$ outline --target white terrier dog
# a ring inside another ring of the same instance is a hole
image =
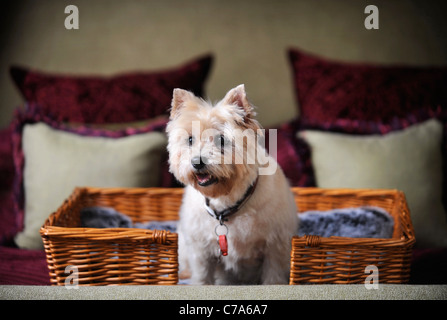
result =
[[[243,84],[228,92],[224,98],[214,106],[195,96],[190,92],[180,89],[174,89],[170,119],[167,127],[170,170],[180,182],[186,185],[180,213],[180,220],[178,228],[180,274],[190,273],[192,284],[288,284],[290,265],[291,238],[298,230],[297,208],[287,180],[274,159],[268,155],[259,140],[263,132],[259,124],[254,118],[255,113],[252,105],[247,99]]]

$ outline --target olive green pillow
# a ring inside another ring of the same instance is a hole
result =
[[[33,249],[42,249],[43,245],[39,232],[40,228],[48,216],[55,211],[73,191],[75,187],[89,186],[94,187],[155,187],[159,184],[161,158],[166,149],[167,140],[165,134],[158,132],[143,133],[119,138],[95,137],[89,137],[54,129],[43,123],[27,124],[23,131],[22,146],[25,159],[24,176],[25,209],[24,230],[16,236],[15,241],[20,248]]]
[[[311,148],[313,165],[318,187],[325,188],[360,188],[399,189],[406,194],[417,241],[417,247],[438,247],[447,245],[447,228],[446,215],[442,202],[443,169],[442,164],[441,144],[443,129],[439,121],[432,119],[420,124],[414,125],[404,130],[382,135],[361,136],[315,131],[303,131],[297,134],[306,141]]]

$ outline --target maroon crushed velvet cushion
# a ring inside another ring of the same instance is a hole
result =
[[[30,250],[7,247],[0,247],[0,285],[51,285],[48,267],[44,250]]]
[[[18,231],[12,198],[12,188],[14,176],[14,165],[12,153],[11,135],[12,131],[12,126],[8,126],[7,128],[0,130],[0,222],[0,245],[7,245],[12,243],[12,239]]]
[[[293,74],[295,93],[299,104],[300,120],[304,126],[318,127],[328,124],[334,125],[338,121],[346,120],[350,121],[373,122],[387,124],[397,118],[403,119],[418,110],[434,110],[440,107],[443,109],[447,108],[447,67],[384,66],[362,63],[351,63],[334,61],[309,54],[297,49],[288,49],[289,57]],[[344,128],[340,122],[338,128]]]
[[[211,55],[206,55],[195,59],[179,67],[153,72],[138,72],[115,75],[111,77],[67,75],[46,73],[21,67],[14,66],[10,68],[11,77],[27,102],[36,103],[42,107],[42,111],[51,115],[55,120],[83,123],[117,123],[128,122],[152,118],[159,115],[168,113],[174,87],[193,91],[196,95],[203,96],[205,82],[210,71],[213,59]]]
[[[0,246],[6,245],[9,246],[13,245],[13,240],[15,236],[19,230],[18,221],[13,200],[13,194],[12,189],[8,191],[1,191],[0,194]],[[0,258],[1,261],[1,255]]]
[[[336,61],[309,54],[297,49],[289,49],[288,53],[293,75],[295,93],[299,109],[299,118],[296,122],[295,130],[312,129],[353,134],[383,134],[403,129],[431,118],[438,118],[443,124],[444,128],[443,161],[447,169],[447,87],[447,67],[429,67],[387,66],[362,63],[352,63]],[[444,170],[444,202],[447,208],[447,170]],[[301,161],[309,161],[303,153]]]
[[[11,136],[12,128],[9,126],[0,130],[0,192],[10,190],[12,184],[14,173],[14,169],[12,153]]]
[[[297,121],[289,121],[275,128],[277,137],[276,150],[276,160],[283,171],[291,186],[308,187],[315,187],[315,178],[310,155],[310,148],[306,143],[306,142],[296,136],[296,132],[299,124]],[[270,143],[270,137],[271,133],[268,128],[265,131],[265,136],[266,148],[269,154],[273,155]]]

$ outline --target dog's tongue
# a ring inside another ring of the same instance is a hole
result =
[[[212,177],[208,174],[197,174],[196,176],[199,183],[203,183],[201,184],[208,182],[211,178]]]

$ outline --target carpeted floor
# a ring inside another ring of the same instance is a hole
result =
[[[64,287],[30,286],[0,286],[0,300],[32,300],[36,299],[43,300],[49,299],[54,300],[88,300],[92,299],[101,300],[111,300],[115,299],[126,300],[138,300],[142,299],[159,300],[182,300],[186,299],[197,300],[221,299],[230,300],[332,300],[358,299],[369,300],[447,300],[447,285],[392,285],[380,284],[378,290],[372,289],[368,290],[364,285],[319,285],[283,286],[276,285],[270,286],[127,286],[81,287],[77,289],[68,289]]]

